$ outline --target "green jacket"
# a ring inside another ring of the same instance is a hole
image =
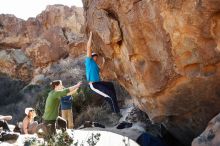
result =
[[[57,116],[58,118],[59,113],[60,99],[64,96],[65,96],[69,93],[69,89],[65,88],[67,89],[60,90],[62,91],[57,91],[53,90],[50,92],[49,92],[46,102],[45,109],[43,117],[44,120],[56,120]]]

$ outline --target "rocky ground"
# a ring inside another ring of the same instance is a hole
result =
[[[121,109],[121,112],[123,116],[120,118],[117,116],[112,116],[111,113],[107,115],[100,115],[103,116],[107,116],[112,119],[112,123],[109,123],[109,119],[108,121],[98,118],[94,119],[93,122],[97,122],[105,126],[105,128],[95,127],[93,125],[87,127],[86,128],[84,124],[73,130],[69,129],[67,131],[69,136],[73,138],[74,141],[87,140],[88,136],[88,131],[90,134],[100,133],[103,138],[101,141],[96,144],[102,146],[101,142],[102,144],[104,141],[106,146],[107,145],[112,144],[112,142],[108,143],[107,141],[112,141],[112,140],[116,143],[118,143],[118,146],[120,145],[124,146],[123,139],[124,137],[126,143],[130,143],[130,145],[135,146],[136,144],[135,142],[137,139],[141,134],[146,132],[155,137],[160,137],[163,142],[169,144],[169,146],[174,146],[178,143],[173,144],[175,145],[170,145],[169,140],[171,140],[163,136],[165,136],[162,132],[161,125],[153,124],[150,122],[146,114],[142,112],[136,107],[132,105],[128,106],[126,107],[128,108]],[[38,145],[42,144],[46,141],[43,140],[45,139],[39,138],[37,134],[31,135],[24,135],[22,133],[16,141],[10,140],[5,142],[1,142],[0,144],[4,146],[12,145],[16,145],[18,146],[23,145],[26,143]],[[133,126],[122,129],[117,128],[120,123],[124,122],[125,121],[133,124],[131,125]],[[114,136],[113,133],[116,134],[120,134]],[[59,134],[58,134],[57,136],[64,136]],[[86,141],[83,145],[87,145]],[[102,110],[106,110],[104,107]],[[58,129],[58,133],[61,132]],[[126,140],[127,138],[131,140]],[[115,137],[116,138],[111,138],[111,137]],[[86,137],[84,136],[87,135]]]

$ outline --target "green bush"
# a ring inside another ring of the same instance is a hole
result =
[[[77,93],[73,95],[73,109],[75,109],[77,113],[81,113],[83,111],[89,106],[99,106],[103,104],[104,98],[92,92],[92,90],[87,86],[84,86],[80,87],[77,91]]]
[[[42,115],[43,117],[45,107],[46,101],[48,94],[51,90],[52,89],[48,86],[47,86],[43,88],[42,92],[41,92],[35,97],[37,98],[36,107],[35,105],[36,112],[38,116],[37,117],[37,121],[42,121]]]
[[[74,142],[74,139],[66,132],[59,132],[49,139],[44,139],[44,141],[42,141],[36,138],[29,138],[24,141],[24,146],[72,146],[70,145],[74,144],[74,146],[84,146],[85,142],[85,141],[80,142],[80,145],[78,141],[76,142]],[[94,134],[92,132],[92,134],[88,139],[86,142],[90,145],[88,146],[95,146],[98,142],[100,139],[101,135],[100,133]]]
[[[50,139],[49,140],[47,145],[50,146],[69,146],[73,143],[73,139],[69,136],[67,132],[63,132],[59,133],[55,135]]]

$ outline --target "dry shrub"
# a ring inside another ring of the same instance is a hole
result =
[[[75,124],[76,128],[82,125],[86,121],[88,121],[97,122],[106,126],[113,126],[117,124],[118,124],[119,118],[116,114],[113,113],[109,110],[104,107],[92,107],[88,106],[85,110],[80,113],[75,120]]]

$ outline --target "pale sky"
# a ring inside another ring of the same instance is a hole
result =
[[[74,5],[78,7],[82,7],[82,1],[80,0],[1,0],[0,3],[0,14],[13,14],[17,17],[26,20],[30,17],[34,17],[39,14],[45,9],[47,5],[60,4],[70,6]]]

